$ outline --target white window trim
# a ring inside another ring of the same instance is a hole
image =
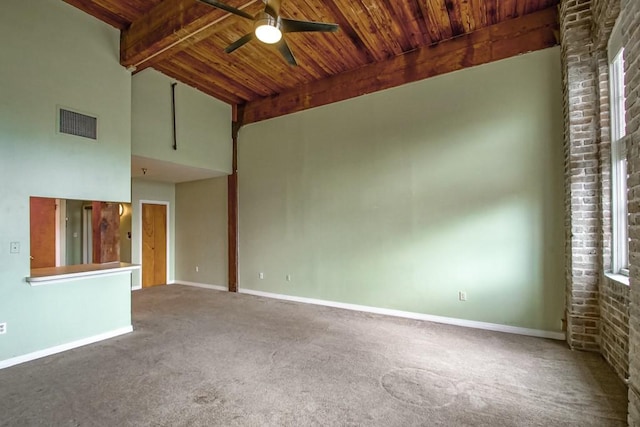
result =
[[[612,270],[613,274],[629,275],[628,264],[628,223],[627,190],[627,171],[626,167],[627,149],[627,143],[625,117],[624,83],[624,52],[619,24],[616,22],[608,44],[610,100],[611,146],[611,203],[612,225]]]
[[[627,177],[626,168],[622,165],[621,161],[626,159],[626,142],[627,138],[624,137],[612,143],[611,200],[612,226],[612,269],[613,273],[629,276],[628,263],[628,225],[627,202]]]

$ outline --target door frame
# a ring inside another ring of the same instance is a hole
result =
[[[168,285],[174,283],[170,279],[170,222],[170,201],[149,200],[145,199],[143,200],[139,200],[138,207],[137,229],[140,234],[138,248],[138,257],[141,265],[143,261],[142,254],[143,245],[142,226],[143,217],[142,210],[143,204],[166,205],[166,229],[165,233],[166,237],[166,280]],[[133,290],[142,289],[142,268],[140,268],[140,287]]]
[[[66,200],[62,199],[56,198],[55,220],[56,224],[55,237],[56,242],[55,247],[56,253],[55,257],[56,261],[56,267],[62,266],[66,265]]]
[[[83,203],[81,207],[82,224],[81,228],[82,236],[82,264],[88,264],[93,263],[93,224],[92,219],[93,209],[92,205]]]

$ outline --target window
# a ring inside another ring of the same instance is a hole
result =
[[[627,197],[627,173],[625,103],[624,60],[624,50],[622,46],[622,38],[620,32],[620,26],[616,23],[609,41],[608,49],[610,89],[611,135],[611,156],[612,160],[611,181],[612,243],[612,273],[628,275],[628,220]]]

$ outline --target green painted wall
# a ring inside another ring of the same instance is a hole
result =
[[[176,280],[228,287],[228,249],[227,208],[227,177],[223,177],[176,184]]]
[[[82,253],[83,226],[82,222],[83,216],[83,205],[88,202],[80,200],[76,200],[66,199],[66,239],[65,243],[66,255],[65,265],[73,265],[82,263]]]
[[[132,228],[131,251],[131,255],[132,263],[142,265],[142,258],[141,201],[150,202],[164,202],[168,203],[169,240],[168,252],[169,250],[167,282],[172,283],[175,277],[175,184],[171,183],[156,182],[143,179],[132,179],[131,183],[132,199],[131,230]],[[141,276],[141,269],[132,273],[132,287],[137,289],[141,287],[142,283]]]
[[[39,0],[3,0],[0,15],[0,39],[5,41],[0,49],[0,182],[0,295],[0,322],[7,322],[7,333],[0,336],[0,361],[14,357],[130,326],[130,277],[125,275],[32,287],[24,281],[30,272],[29,249],[29,195],[61,198],[114,201],[128,201],[130,197],[130,109],[131,77],[118,63],[119,32],[63,2]],[[56,133],[56,105],[94,114],[99,117],[98,142]],[[9,254],[10,241],[21,244],[20,254]]]
[[[232,171],[231,106],[190,87],[180,83],[176,86],[176,127],[178,150],[173,150],[173,134],[171,104],[171,83],[176,81],[152,69],[147,69],[133,77],[132,88],[132,108],[134,120],[132,124],[132,155],[140,156],[200,168],[214,170],[228,175]]]
[[[247,126],[241,130],[239,146],[240,288],[559,332],[563,313],[563,177],[561,87],[559,48],[552,48],[430,79],[346,101]],[[468,301],[458,302],[458,291],[467,291]]]

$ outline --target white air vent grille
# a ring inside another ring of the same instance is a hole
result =
[[[97,119],[98,118],[76,112],[60,108],[59,113],[59,129],[60,133],[68,134],[88,138],[95,140],[97,139]]]

